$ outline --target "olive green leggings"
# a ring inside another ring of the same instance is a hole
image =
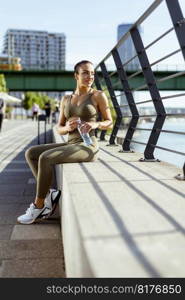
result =
[[[49,144],[34,146],[28,149],[25,154],[26,159],[31,169],[33,174],[37,181],[37,189],[36,196],[40,198],[45,198],[48,191],[51,186],[53,177],[53,166],[57,164],[68,163],[86,162],[93,161],[97,159],[98,150],[98,146],[96,140],[93,145],[85,146],[83,142],[78,143],[74,144],[64,143]]]

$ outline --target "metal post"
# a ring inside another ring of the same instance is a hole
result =
[[[46,144],[46,115],[39,115],[38,118],[38,144],[40,144],[40,122],[43,121],[45,122],[44,125],[44,143]]]
[[[121,61],[120,56],[117,49],[116,48],[112,50],[112,54],[116,65],[118,74],[123,88],[123,90],[126,96],[130,110],[132,115],[126,135],[124,141],[122,145],[123,152],[134,152],[130,150],[130,146],[131,140],[133,136],[135,129],[134,129],[136,126],[139,118],[139,114],[135,103],[134,100],[134,98],[132,94],[131,89],[129,85],[126,73],[124,69]]]
[[[166,2],[172,22],[173,23],[176,34],[184,59],[185,59],[185,19],[184,17],[178,0],[172,0],[174,1],[168,0],[166,0]]]
[[[45,124],[44,129],[44,142],[46,145],[46,118],[45,120],[44,123],[45,121],[44,126]]]
[[[98,90],[102,90],[102,89],[98,76],[97,71],[95,74],[95,84]],[[106,130],[101,130],[100,137],[100,141],[101,141],[105,140]],[[102,120],[101,119],[101,116],[99,114],[98,119]],[[96,133],[97,135],[97,131],[95,131]]]
[[[168,0],[166,0],[166,2],[169,12],[172,22],[174,26],[177,38],[183,55],[185,61],[185,19],[184,17],[178,0],[172,0],[174,1]],[[183,175],[178,174],[178,175],[174,177],[179,180],[185,180],[185,164],[184,162],[183,171]]]
[[[38,125],[38,144],[40,144],[40,126],[39,117],[38,119],[38,123],[37,121]]]
[[[153,127],[146,147],[144,153],[144,159],[139,160],[142,161],[156,161],[153,154],[160,134],[160,130],[162,129],[165,119],[166,115],[165,109],[162,102],[159,91],[157,87],[154,75],[150,66],[149,62],[139,31],[137,27],[133,27],[130,32],[140,63],[143,73],[144,76],[156,111],[156,119]]]
[[[115,145],[115,139],[121,123],[122,119],[122,113],[116,98],[113,87],[112,86],[111,80],[110,80],[108,72],[104,62],[103,61],[100,65],[103,75],[104,78],[110,95],[113,105],[117,115],[116,121],[113,128],[109,141],[110,145]]]
[[[98,76],[97,72],[95,72],[95,77],[94,81],[96,86],[98,90],[102,90],[102,89]]]

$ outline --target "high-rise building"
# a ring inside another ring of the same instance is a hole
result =
[[[132,40],[130,36],[124,41],[124,42],[118,49],[119,54],[122,62],[123,64],[125,63],[134,56],[136,55],[136,51]],[[117,40],[119,41],[129,30],[133,24],[129,23],[127,24],[122,24],[118,25],[117,32]],[[136,56],[136,58],[129,62],[125,67],[126,70],[138,70],[139,66],[140,66],[138,58]],[[140,32],[140,28],[138,28],[139,30]]]
[[[136,55],[136,52],[131,36],[128,36],[128,37],[118,49],[118,50],[122,63],[123,64],[127,62],[133,57]],[[122,24],[118,25],[117,32],[117,40],[119,41],[129,30],[132,26],[134,24],[129,23],[127,24]],[[126,94],[121,94],[119,101],[119,102],[123,115],[128,115],[130,114],[130,110],[128,106],[123,106],[127,104],[127,99],[125,95]],[[134,71],[140,69],[140,64],[138,58],[136,57],[127,64],[124,67],[125,70],[130,70]],[[140,31],[140,27],[138,27],[139,32]],[[134,97],[134,92],[133,95]]]
[[[4,48],[3,53],[7,54],[7,55],[21,58],[21,62],[23,69],[46,69],[53,70],[51,69],[60,70],[65,70],[65,41],[66,39],[64,33],[50,33],[46,31],[28,30],[8,29],[5,35],[4,42]]]

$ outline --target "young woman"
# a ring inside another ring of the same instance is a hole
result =
[[[25,214],[18,217],[18,222],[25,224],[31,224],[37,219],[42,218],[46,218],[52,214],[60,197],[61,192],[56,190],[50,190],[53,173],[53,166],[57,164],[81,162],[87,162],[96,160],[98,155],[98,143],[95,134],[95,129],[98,128],[104,130],[112,127],[112,119],[106,95],[101,91],[95,90],[91,87],[94,81],[94,68],[92,63],[84,60],[76,64],[74,70],[74,74],[76,81],[76,88],[73,94],[64,96],[61,102],[59,119],[57,126],[57,130],[60,135],[68,134],[68,142],[64,143],[50,144],[34,146],[27,150],[25,155],[28,163],[37,181],[37,187],[36,196],[34,201],[27,210]],[[87,145],[84,143],[78,130],[79,118],[82,122],[81,129],[83,133],[89,133],[93,144]],[[97,123],[98,112],[100,111],[103,121]]]

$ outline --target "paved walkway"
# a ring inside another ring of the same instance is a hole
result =
[[[12,277],[16,278],[20,277],[47,278],[58,278],[65,277],[63,250],[60,226],[60,220],[57,212],[48,220],[38,222],[32,225],[24,225],[18,224],[16,220],[18,216],[24,212],[33,200],[35,193],[35,182],[29,168],[26,163],[24,156],[25,150],[31,146],[37,144],[37,123],[30,120],[23,121],[19,120],[11,120],[3,122],[3,130],[0,136],[0,278]],[[49,130],[47,134],[47,141],[49,141]],[[50,129],[52,125],[48,125],[48,129]]]

